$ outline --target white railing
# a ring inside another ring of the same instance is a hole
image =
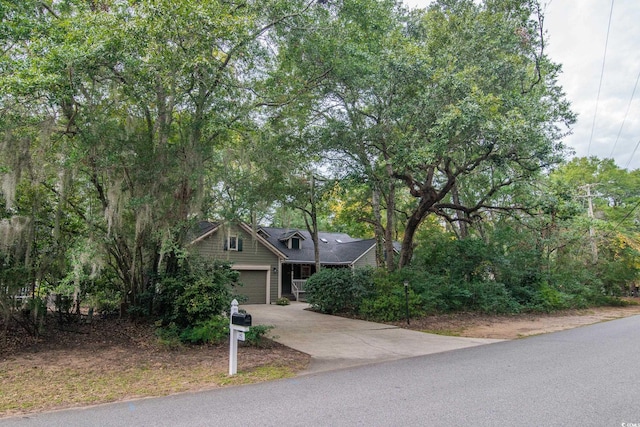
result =
[[[305,293],[305,289],[306,279],[292,279],[292,290],[295,296],[297,302],[299,299],[300,294],[304,294]]]

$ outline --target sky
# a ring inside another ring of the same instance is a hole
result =
[[[544,8],[547,47],[546,52],[553,61],[563,65],[559,81],[572,105],[572,110],[579,116],[572,128],[572,133],[563,140],[574,152],[577,157],[594,156],[601,158],[613,158],[618,166],[630,170],[640,169],[640,83],[637,79],[640,75],[640,0],[540,0]],[[430,0],[403,0],[409,7],[426,7]]]

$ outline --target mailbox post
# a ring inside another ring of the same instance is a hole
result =
[[[234,299],[231,304],[230,317],[230,347],[229,370],[229,375],[235,375],[237,372],[237,356],[238,340],[244,341],[244,333],[249,331],[252,322],[251,315],[243,313],[239,313],[238,308],[238,303],[236,299]]]

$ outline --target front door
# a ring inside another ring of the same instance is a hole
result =
[[[292,274],[293,268],[292,264],[283,264],[282,283],[282,295],[292,295]]]

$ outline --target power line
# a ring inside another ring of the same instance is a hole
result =
[[[640,140],[639,140],[634,149],[628,161],[625,166],[625,168],[626,170],[629,166],[631,162],[631,161],[635,154],[637,150],[640,145]]]
[[[632,94],[627,107],[626,112],[621,125],[616,139],[614,143],[609,157],[613,159],[613,154],[616,146],[620,137],[622,130],[629,112],[636,90],[638,83],[640,79],[640,72],[639,70],[635,83],[632,93]]]
[[[613,227],[612,229],[602,235],[602,237],[606,238],[610,238],[627,219],[632,215],[634,211],[640,207],[640,200],[634,204],[634,205]],[[590,225],[589,229],[579,234],[575,241],[587,234],[589,234],[593,243],[593,237],[594,237],[592,225]],[[589,190],[594,184],[588,184],[584,186],[588,191],[587,196],[581,196],[584,197],[589,197],[589,204],[591,205],[591,198],[593,197]],[[591,221],[594,217],[592,210],[592,207],[590,205],[588,215]],[[595,261],[597,258],[597,252],[595,252],[594,259]],[[584,187],[579,187],[582,189]]]
[[[592,142],[595,126],[596,120],[601,89],[604,74],[606,59],[607,50],[610,30],[610,24],[611,26],[613,8],[614,4],[614,0],[611,1],[611,6],[608,25],[602,64],[600,79],[597,95],[595,108],[590,138],[589,141],[587,153],[587,158],[590,154],[590,149]]]
[[[613,231],[614,231],[640,206],[640,201],[638,201],[626,215],[614,226]]]

